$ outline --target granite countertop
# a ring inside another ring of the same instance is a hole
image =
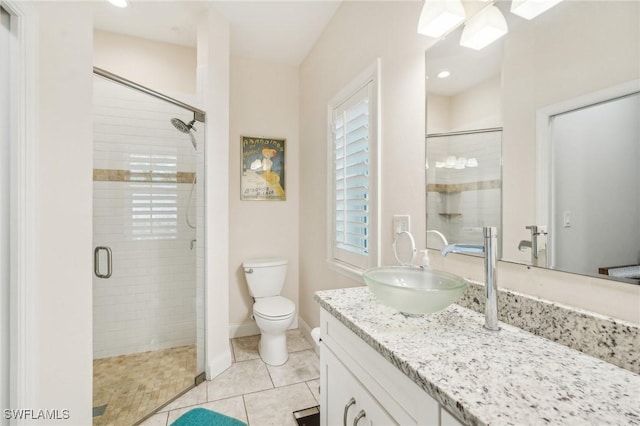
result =
[[[319,304],[361,338],[446,408],[470,425],[542,425],[546,424],[581,425],[640,425],[640,375],[501,322],[501,331],[491,332],[483,328],[484,316],[455,304],[440,312],[421,316],[408,316],[378,302],[365,286],[316,292],[315,299]]]

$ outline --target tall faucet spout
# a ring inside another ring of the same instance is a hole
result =
[[[485,255],[484,259],[485,279],[485,323],[484,327],[489,330],[497,332],[500,328],[498,323],[497,290],[496,264],[497,254],[497,227],[483,227],[484,241],[484,248]]]
[[[482,254],[484,251],[484,246],[480,245],[464,244],[452,244],[445,246],[441,251],[441,253],[444,257],[450,253],[457,253],[478,254]]]
[[[484,245],[458,244],[451,244],[444,247],[440,253],[444,256],[454,253],[484,254],[485,296],[485,328],[492,331],[499,330],[497,307],[497,289],[496,268],[497,246],[497,227],[483,227]]]

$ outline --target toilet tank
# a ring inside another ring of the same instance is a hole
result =
[[[282,258],[263,258],[259,259],[249,259],[242,263],[250,295],[255,298],[278,296],[282,290],[285,280],[288,261]]]

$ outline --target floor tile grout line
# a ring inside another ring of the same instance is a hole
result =
[[[246,404],[245,396],[244,394],[241,396],[242,398],[245,414],[247,419],[247,426],[250,426],[248,411]]]
[[[275,382],[274,384],[273,378],[271,374],[271,372],[268,365],[265,362],[264,364],[266,369],[270,380],[273,388],[275,389],[276,387]]]

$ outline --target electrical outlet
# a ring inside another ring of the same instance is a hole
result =
[[[396,235],[403,231],[410,232],[410,215],[393,215],[393,227],[394,235]]]

